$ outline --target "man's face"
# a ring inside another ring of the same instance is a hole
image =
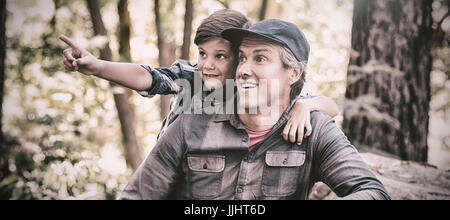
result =
[[[270,106],[278,101],[285,101],[289,102],[290,85],[293,83],[292,72],[294,70],[284,68],[281,60],[280,53],[281,47],[263,40],[251,38],[244,38],[239,49],[239,63],[236,72],[236,79],[238,87],[238,91],[240,96],[240,106],[247,110],[250,109],[260,108],[263,106]],[[279,94],[274,94],[275,92]]]
[[[202,78],[204,83],[207,88],[212,90],[218,88],[222,87],[225,83],[227,79],[233,79],[234,73],[233,63],[234,63],[235,56],[232,52],[231,47],[231,43],[223,38],[214,38],[202,44],[198,45],[198,68],[202,73]]]

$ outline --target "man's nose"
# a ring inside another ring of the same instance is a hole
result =
[[[251,65],[247,62],[244,62],[239,64],[237,69],[236,72],[236,78],[246,78],[252,75]]]

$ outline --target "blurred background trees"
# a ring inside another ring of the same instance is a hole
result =
[[[156,66],[169,66],[177,58],[196,60],[196,48],[191,42],[196,28],[207,15],[222,8],[231,8],[242,12],[255,21],[265,18],[279,18],[296,23],[305,33],[311,45],[311,51],[305,93],[327,95],[339,101],[343,114],[336,118],[359,149],[369,148],[407,159],[425,161],[444,169],[450,169],[450,121],[448,112],[450,88],[449,76],[450,56],[449,42],[450,24],[448,0],[432,0],[432,5],[400,13],[423,1],[369,1],[356,1],[354,14],[353,1],[305,0],[252,0],[248,1],[226,0],[186,0],[182,1],[136,0],[94,0],[2,0],[1,12],[7,15],[5,32],[6,46],[2,44],[0,56],[6,52],[0,73],[6,77],[0,81],[5,85],[2,94],[2,132],[0,154],[0,199],[116,199],[133,171],[154,145],[162,118],[166,115],[170,98],[146,99],[131,91],[118,87],[98,78],[65,72],[62,63],[62,50],[66,47],[57,39],[60,34],[71,36],[96,56],[117,61],[128,61]],[[409,19],[418,13],[432,17],[425,32],[432,32],[431,38],[415,35],[420,27],[415,28]],[[360,18],[357,9],[363,3],[368,17],[375,11],[393,23],[379,24]],[[390,39],[373,45],[363,39],[372,34],[370,27],[382,29],[378,38]],[[394,129],[373,114],[390,120],[401,129]],[[404,141],[404,152],[412,152],[405,157],[403,151],[384,148],[397,149],[398,141]],[[426,52],[415,58],[407,57],[421,48]],[[384,2],[390,3],[385,10],[375,8]],[[366,132],[351,132],[365,130],[354,125],[364,124]],[[373,75],[362,74],[372,68]],[[384,83],[391,88],[379,88]],[[397,42],[403,46],[396,48]],[[368,93],[376,98],[368,98]]]
[[[122,140],[127,164],[134,172],[142,161],[141,151],[138,144],[135,129],[135,117],[134,106],[129,102],[132,92],[131,90],[120,86],[114,83],[110,82],[121,128],[122,134]],[[130,48],[129,44],[130,36],[130,31],[131,25],[128,10],[128,1],[124,0],[118,1],[119,26],[118,30],[119,52],[120,57],[119,61],[124,62],[131,62]],[[107,38],[107,32],[100,12],[101,6],[100,2],[97,0],[87,0],[87,3],[91,18],[95,35],[101,37]],[[111,61],[113,60],[112,53],[108,43],[106,43],[104,47],[100,49],[100,59]]]
[[[176,46],[174,36],[174,29],[172,26],[171,28],[167,27],[168,23],[168,20],[173,19],[174,12],[173,12],[175,1],[163,1],[170,5],[162,8],[159,0],[154,0],[154,10],[156,33],[157,34],[158,62],[159,66],[163,66],[167,67],[171,65],[175,61],[176,57]],[[160,96],[160,118],[164,118],[168,115],[170,108],[169,110],[170,101],[173,96],[171,95]],[[162,13],[166,16],[161,16],[161,10],[164,9],[166,10]]]
[[[3,133],[1,128],[2,122],[2,112],[3,95],[4,89],[5,67],[6,45],[6,12],[7,14],[6,7],[6,0],[1,0],[0,5],[1,5],[0,18],[0,34],[1,32],[0,41],[0,50],[1,48],[0,55],[0,143],[4,142],[3,141],[2,136],[3,138]]]

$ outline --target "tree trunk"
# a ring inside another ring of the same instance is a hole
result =
[[[230,9],[230,6],[228,0],[215,0],[222,5],[225,9]]]
[[[6,13],[7,15],[6,6],[6,0],[0,0],[1,7],[0,16],[0,35],[1,33],[0,40],[0,143],[3,143],[3,132],[2,128],[3,122],[2,124],[3,102],[5,73],[6,68],[5,64],[6,52]]]
[[[119,43],[119,47],[120,61],[127,62],[131,62],[130,36],[131,28],[131,21],[129,12],[128,7],[128,0],[120,0],[118,3],[119,24],[118,37]]]
[[[174,42],[166,42],[163,31],[161,25],[161,17],[159,8],[160,8],[160,0],[155,0],[154,3],[155,22],[157,35],[157,42],[159,54],[158,57],[159,65],[166,67],[170,66],[175,60],[176,46]],[[172,95],[167,95],[163,96],[160,96],[160,118],[163,119],[167,116],[170,110],[170,102]]]
[[[194,14],[193,1],[191,0],[186,0],[185,15],[184,31],[182,48],[181,59],[188,60],[190,59],[190,50],[191,40],[192,30],[193,12]]]
[[[411,1],[407,0],[381,0],[377,1],[355,0],[352,34],[352,48],[348,73],[346,97],[347,101],[344,111],[343,129],[352,143],[356,146],[389,153],[397,156],[404,160],[427,161],[427,148],[428,118],[430,95],[431,48],[432,28],[431,5],[432,1],[424,0]]]
[[[135,129],[135,118],[134,107],[129,101],[131,91],[113,83],[109,83],[114,92],[114,98],[117,111],[121,126],[126,161],[128,166],[134,171],[138,168],[142,160],[142,155],[137,140]],[[100,4],[98,0],[87,0],[88,6],[96,35],[106,36],[107,33],[102,20],[100,10]],[[104,60],[112,60],[112,54],[108,43],[101,51],[100,58]],[[121,43],[127,41],[126,39],[121,39]],[[122,50],[126,51],[125,47],[121,47]],[[126,6],[123,10],[128,10]],[[128,29],[128,39],[129,37],[129,27]],[[129,46],[128,47],[128,57],[129,55]],[[129,38],[128,43],[129,44]]]
[[[263,0],[262,3],[259,14],[259,20],[261,21],[265,19],[266,15],[267,8],[268,2],[268,0]]]

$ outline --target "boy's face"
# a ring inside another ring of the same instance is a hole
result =
[[[233,65],[235,57],[231,49],[231,43],[223,38],[214,38],[209,40],[202,44],[198,45],[199,54],[198,55],[198,68],[202,73],[202,78],[204,83],[207,88],[212,90],[218,88],[222,87],[225,83],[227,79],[233,79],[234,75],[234,70]]]

